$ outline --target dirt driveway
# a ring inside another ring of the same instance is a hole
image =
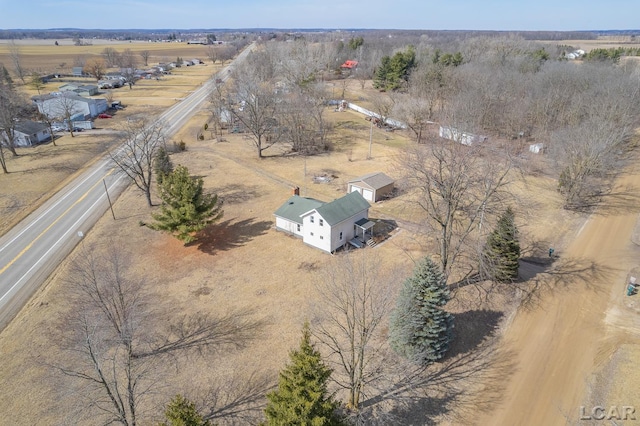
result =
[[[637,199],[640,189],[640,174],[624,176],[620,181],[617,193],[624,194],[604,202],[608,207],[603,207],[588,220],[565,251],[561,251],[552,268],[534,278],[542,290],[542,296],[520,310],[504,336],[504,344],[516,354],[517,372],[509,379],[502,405],[477,422],[483,425],[545,425],[592,424],[588,418],[595,406],[606,407],[606,413],[613,407],[634,406],[640,409],[640,395],[637,389],[638,374],[632,363],[617,363],[618,350],[624,342],[624,358],[637,357],[640,352],[638,314],[627,306],[630,300],[624,291],[628,272],[639,263],[640,248],[634,245],[630,240],[640,209]],[[636,389],[623,395],[618,391],[623,388]],[[632,421],[617,424],[639,424]]]

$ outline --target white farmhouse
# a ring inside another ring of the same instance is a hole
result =
[[[359,192],[355,191],[331,202],[326,203],[310,198],[294,195],[287,200],[274,214],[276,218],[276,229],[302,238],[305,243],[329,253],[333,252],[349,243],[360,248],[370,236],[374,223],[368,220],[368,212],[370,205]]]

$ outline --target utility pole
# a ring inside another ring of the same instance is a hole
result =
[[[116,220],[116,219],[112,205],[108,192],[105,180],[103,177],[103,182],[106,194],[109,204],[113,219]]]
[[[369,147],[367,159],[369,160],[371,159],[372,149],[372,142],[373,126],[373,122],[374,120],[372,116],[371,119],[370,134]]]

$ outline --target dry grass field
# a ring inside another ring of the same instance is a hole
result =
[[[128,256],[133,273],[144,278],[158,305],[154,307],[169,317],[188,312],[232,312],[245,309],[264,324],[255,340],[241,350],[190,359],[168,367],[149,403],[149,419],[158,420],[163,404],[177,392],[194,397],[200,407],[207,409],[200,398],[212,385],[226,387],[219,402],[232,399],[233,389],[246,389],[247,383],[257,383],[253,394],[259,406],[264,390],[275,383],[277,373],[287,360],[288,351],[297,344],[302,323],[320,303],[313,284],[336,259],[306,245],[302,241],[274,230],[273,212],[290,196],[292,187],[300,186],[301,194],[327,201],[344,195],[348,179],[377,170],[397,178],[402,148],[412,144],[406,134],[373,130],[372,159],[367,159],[370,124],[355,112],[335,112],[328,108],[326,116],[336,127],[333,150],[314,157],[283,156],[279,148],[264,152],[269,157],[259,160],[251,145],[242,135],[224,135],[225,141],[197,140],[197,134],[209,117],[203,112],[194,117],[173,139],[186,141],[187,151],[171,155],[173,163],[187,166],[192,174],[204,177],[205,189],[218,193],[224,201],[224,218],[205,230],[202,240],[186,247],[170,236],[139,225],[150,220],[150,212],[141,193],[130,187],[114,205],[116,220],[105,215],[0,336],[0,388],[12,391],[0,393],[0,410],[5,424],[97,424],[90,411],[77,404],[78,398],[71,388],[60,386],[60,376],[50,367],[63,357],[57,343],[66,332],[63,321],[71,307],[68,302],[74,290],[67,280],[70,264],[88,248],[98,253],[114,244]],[[66,135],[58,139],[59,148],[48,145],[21,150],[21,157],[9,161],[10,174],[0,176],[0,212],[11,220],[2,224],[4,231],[91,160],[114,144],[111,130],[128,114],[161,110],[184,96],[214,71],[212,65],[184,68],[160,81],[142,81],[131,91],[127,88],[117,89],[114,97],[128,106],[112,119],[99,121],[102,132],[82,132],[75,138]],[[562,210],[554,180],[539,171],[545,169],[542,158],[530,157],[525,160],[528,173],[524,179],[516,179],[511,187],[525,257],[539,257],[549,245],[562,250],[576,235],[585,217]],[[401,190],[398,196],[372,206],[370,218],[395,220],[398,226],[381,245],[347,254],[378,259],[381,270],[403,269],[408,276],[415,260],[434,251],[430,239],[415,231],[422,228],[423,217]],[[510,322],[518,297],[510,292],[482,301],[473,285],[459,290],[450,308],[457,313],[455,355],[461,359]],[[506,386],[500,379],[483,384],[480,370],[458,385],[467,392],[461,412],[472,413],[493,409],[485,401],[502,397]],[[363,92],[355,81],[347,89],[345,98],[365,105],[373,92],[369,83]],[[445,424],[474,424],[475,416],[453,417],[445,413],[434,421]],[[540,268],[531,264],[523,264],[522,272],[525,278],[536,276]],[[24,45],[24,52],[46,49],[57,47]],[[418,414],[411,424],[433,424]],[[620,353],[624,360],[633,355],[636,345]],[[329,183],[314,183],[315,176],[331,176]],[[82,46],[98,54],[106,45]],[[222,417],[220,424],[247,424]],[[171,51],[168,44],[166,56],[191,56]],[[73,58],[75,46],[61,45]],[[619,363],[625,373],[632,363]],[[50,64],[60,60],[51,53]],[[403,277],[397,276],[396,291]],[[162,59],[163,51],[153,55]]]
[[[175,61],[178,56],[184,59],[198,58],[204,61],[207,60],[207,46],[182,43],[172,43],[116,42],[104,40],[91,40],[92,45],[82,46],[74,46],[71,40],[59,40],[59,45],[55,47],[54,40],[46,40],[46,44],[42,44],[42,40],[37,44],[30,40],[21,40],[16,43],[20,55],[22,67],[28,70],[40,72],[47,74],[52,73],[70,74],[75,63],[79,60],[85,61],[95,57],[99,57],[105,48],[112,48],[120,52],[129,49],[136,55],[145,50],[149,52],[149,65],[165,62]],[[10,54],[10,45],[4,41],[0,46],[0,64],[4,64],[6,68],[13,72],[13,65]],[[138,57],[138,61],[142,65],[142,57]]]

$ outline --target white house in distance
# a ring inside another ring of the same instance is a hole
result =
[[[274,214],[276,218],[276,229],[302,238],[303,242],[326,252],[331,253],[349,243],[360,248],[370,236],[374,223],[368,220],[368,212],[370,205],[359,192],[355,191],[333,201],[327,203],[311,198],[301,197],[295,192]]]
[[[108,108],[106,99],[100,98],[89,99],[81,96],[71,91],[67,91],[56,95],[51,94],[47,95],[34,96],[32,99],[40,112],[50,118],[59,118],[64,117],[65,110],[69,105],[73,116],[80,113],[86,118],[95,117],[101,113],[105,112]]]
[[[377,202],[390,194],[394,188],[394,180],[382,172],[374,172],[357,178],[352,180],[348,181],[348,187],[347,192],[349,193],[358,191],[362,195],[364,199],[370,202]]]
[[[464,145],[470,146],[477,143],[486,142],[488,139],[488,137],[469,133],[461,131],[455,128],[447,126],[440,126],[439,131],[439,136],[442,138],[455,141]]]
[[[51,137],[48,126],[46,124],[32,121],[23,121],[15,124],[14,133],[14,146],[21,147],[27,147],[47,141]],[[2,136],[6,139],[6,134]]]

